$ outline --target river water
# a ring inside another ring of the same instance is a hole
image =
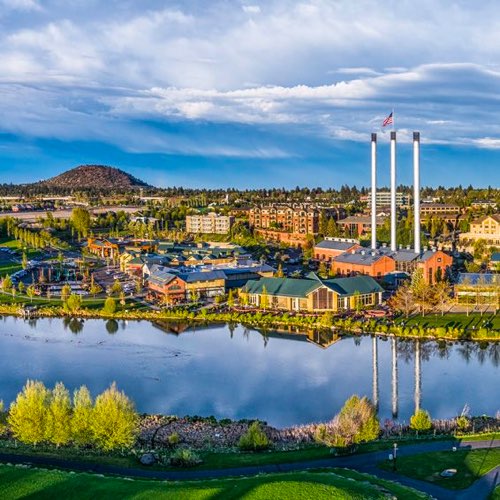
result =
[[[271,332],[267,334],[240,326],[216,325],[186,329],[178,325],[154,325],[148,322],[88,320],[41,319],[28,321],[11,317],[0,318],[0,399],[9,404],[28,378],[41,380],[49,386],[61,380],[70,390],[85,383],[94,395],[114,381],[134,400],[140,412],[186,415],[214,415],[218,418],[259,418],[279,427],[328,420],[340,409],[344,401],[352,394],[366,395],[378,402],[380,419],[393,418],[406,422],[417,406],[427,409],[435,419],[457,416],[467,404],[474,415],[495,414],[500,408],[500,344],[416,342],[369,337],[321,338]]]

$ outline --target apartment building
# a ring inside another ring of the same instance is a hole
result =
[[[323,212],[326,218],[332,217],[336,220],[342,216],[344,212],[342,208],[322,207],[314,204],[306,203],[297,203],[293,204],[274,204],[266,206],[256,207],[251,208],[249,212],[249,222],[252,227],[258,229],[268,229],[299,234],[315,234],[319,232],[320,217]]]
[[[472,222],[471,223],[469,232],[460,234],[460,242],[464,244],[471,244],[480,239],[485,241],[487,245],[496,246],[500,246],[500,214],[486,215]]]
[[[213,213],[205,215],[190,215],[186,216],[186,231],[189,233],[216,234],[227,234],[230,230],[234,222],[234,216],[225,216]]]

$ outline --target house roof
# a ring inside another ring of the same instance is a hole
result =
[[[344,296],[349,296],[359,292],[361,294],[365,294],[383,292],[383,288],[370,276],[354,276],[356,277],[338,278],[328,280],[324,280],[323,283],[332,290]]]
[[[219,270],[211,271],[202,272],[204,271],[199,271],[184,273],[179,273],[178,275],[181,279],[187,283],[200,282],[206,281],[225,280],[226,277],[223,271]]]
[[[382,258],[386,257],[386,255],[377,251],[367,251],[369,250],[352,253],[347,252],[336,257],[334,257],[334,262],[348,263],[352,264],[370,266],[377,262]]]
[[[326,249],[333,250],[346,251],[353,247],[358,245],[358,243],[338,241],[324,240],[315,245],[315,248]]]
[[[307,275],[311,277],[302,279],[286,278],[262,278],[258,281],[254,280],[248,281],[244,292],[262,294],[264,287],[269,295],[280,296],[297,297],[304,298],[319,287],[325,286],[342,296],[349,296],[359,292],[360,294],[377,293],[383,291],[382,287],[372,278],[368,276],[358,276],[350,278],[342,278],[326,280],[322,280],[312,275]]]
[[[245,291],[248,293],[263,293],[264,288],[269,295],[305,298],[310,292],[321,286],[321,282],[316,280],[306,279],[280,278],[261,278],[259,281],[253,280],[248,281],[245,287]]]

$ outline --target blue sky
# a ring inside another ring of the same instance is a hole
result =
[[[399,181],[411,184],[411,131],[422,131],[422,184],[427,185],[499,185],[500,135],[500,34],[497,1],[484,1],[478,6],[466,1],[386,1],[338,0],[199,1],[0,0],[0,182],[26,182],[49,177],[81,163],[100,163],[118,166],[154,185],[198,187],[271,187],[369,185],[369,132],[380,132],[380,122],[394,107],[398,132]],[[387,183],[387,134],[378,135],[382,185]]]

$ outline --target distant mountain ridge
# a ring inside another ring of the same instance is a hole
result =
[[[35,184],[48,187],[71,189],[122,190],[144,187],[150,187],[147,183],[117,168],[103,165],[80,165],[61,174]]]

